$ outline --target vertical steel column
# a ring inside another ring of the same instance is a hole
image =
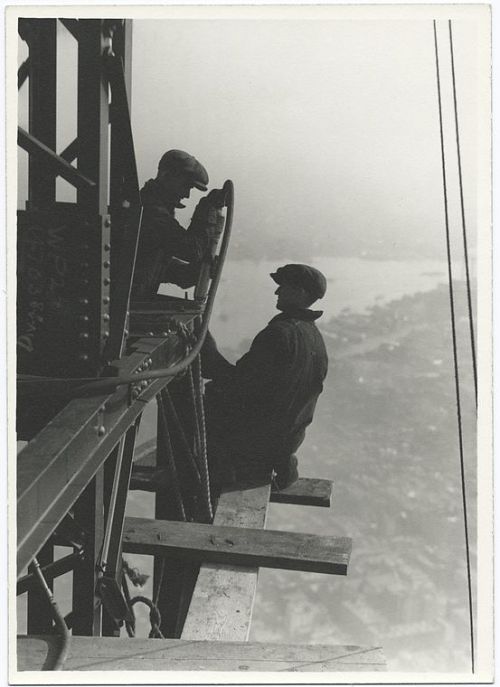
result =
[[[107,553],[106,568],[106,574],[114,576],[118,589],[121,589],[122,567],[122,543],[125,512],[133,461],[136,438],[142,416],[139,416],[135,423],[127,430],[120,469],[119,479],[116,502],[109,513],[110,501],[112,486],[117,465],[117,449],[106,463],[105,473],[106,499],[106,525],[108,528],[108,517],[112,517],[110,545]],[[104,609],[102,632],[103,636],[120,636],[120,626]]]
[[[56,19],[34,19],[30,33],[29,46],[29,62],[30,66],[29,83],[29,132],[52,150],[56,149]],[[28,198],[31,207],[41,209],[48,207],[55,201],[55,174],[36,155],[29,155],[29,183]]]
[[[28,21],[26,36],[29,47],[29,126],[30,133],[53,150],[56,150],[56,19],[33,19]],[[29,174],[28,199],[32,207],[45,208],[51,205],[55,200],[55,174],[47,168],[39,158],[34,155],[29,155]],[[49,605],[44,594],[38,588],[28,592],[27,613],[27,626],[29,634],[48,633],[53,624]],[[39,562],[42,566],[53,562],[53,546],[49,541],[38,554]]]
[[[101,469],[74,506],[74,516],[77,523],[87,529],[89,535],[85,550],[85,559],[76,566],[73,575],[73,620],[72,631],[74,635],[100,636],[101,632],[102,621],[101,604],[95,596],[96,578],[96,567],[102,545],[104,529],[104,506],[103,473]]]
[[[93,189],[77,189],[77,205],[83,212],[100,216],[104,224],[107,213],[109,180],[108,165],[108,138],[109,108],[108,85],[103,73],[103,54],[105,43],[103,32],[103,19],[80,19],[78,26],[78,170],[97,183]],[[76,569],[73,576],[73,608],[74,614],[73,635],[100,635],[102,627],[102,606],[95,594],[97,575],[97,565],[102,547],[104,528],[104,472],[102,468],[75,505],[75,518],[90,534],[85,560]]]
[[[107,215],[108,191],[108,140],[109,106],[108,84],[103,72],[103,54],[105,46],[105,39],[103,33],[103,20],[95,19],[79,19],[78,57],[78,113],[77,117],[78,137],[78,168],[81,173],[96,182],[96,187],[92,189],[78,189],[77,201],[80,208],[103,216]]]
[[[185,562],[173,559],[166,559],[163,565],[161,556],[154,556],[154,586],[156,590],[161,578],[162,583],[159,592],[157,604],[162,618],[160,629],[165,637],[176,637],[177,619],[179,611],[180,595],[182,591]],[[168,486],[156,492],[155,499],[155,519],[172,520],[179,520],[179,514],[175,502],[170,493],[172,486]],[[157,437],[156,463],[158,468],[167,470],[166,450],[165,446],[166,438],[164,430],[163,404],[158,400]]]

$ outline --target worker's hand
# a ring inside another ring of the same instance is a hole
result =
[[[222,208],[225,203],[225,191],[222,189],[212,189],[207,195],[204,199],[210,206],[218,208]]]

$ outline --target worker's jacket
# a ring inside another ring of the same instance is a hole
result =
[[[306,428],[311,422],[318,397],[322,390],[328,364],[324,342],[314,322],[323,313],[308,310],[279,313],[255,338],[249,351],[233,366],[216,349],[206,352],[202,357],[204,375],[214,380],[207,388],[207,413],[209,434],[219,443],[229,446],[236,459],[265,468],[274,467],[291,455],[303,441]]]
[[[161,282],[175,283],[185,289],[196,283],[200,264],[208,243],[206,231],[206,210],[203,198],[198,204],[188,229],[184,229],[175,218],[174,208],[165,204],[156,181],[152,179],[147,182],[141,191],[141,199],[143,210],[140,238],[136,262],[133,292],[135,297],[147,297],[155,295]]]

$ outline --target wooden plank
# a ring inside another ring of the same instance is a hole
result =
[[[198,640],[243,641],[248,639],[254,598],[257,584],[258,568],[209,564],[205,563],[201,567],[181,636],[182,639]],[[225,491],[221,494],[214,517],[214,526],[223,526],[263,528],[265,523],[270,490],[269,484],[249,489]]]
[[[270,501],[276,503],[330,507],[331,503],[332,487],[332,481],[323,479],[299,478],[298,480],[285,489],[280,490],[274,489],[271,492]]]
[[[226,527],[195,523],[164,521],[140,518],[126,518],[123,542],[124,552],[154,555],[162,554],[184,559],[232,565],[257,566],[346,575],[352,544],[350,538],[234,527]]]
[[[194,670],[213,671],[238,671],[246,673],[250,671],[307,672],[362,672],[387,670],[381,647],[369,647],[326,645],[288,645],[267,643],[188,641],[176,639],[144,639],[72,637],[68,657],[63,670],[94,671],[180,671]],[[35,637],[20,636],[18,640],[18,671],[41,671],[49,650],[56,651],[58,638],[53,636]]]

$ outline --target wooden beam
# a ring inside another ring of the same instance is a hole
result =
[[[72,637],[64,670],[72,671],[196,671],[239,671],[246,675],[249,671],[298,672],[361,672],[386,670],[386,664],[381,647],[340,646],[336,645],[290,645],[266,643],[207,641],[188,641],[176,639],[144,639]],[[49,652],[57,649],[58,636],[19,636],[17,643],[18,671],[38,671],[42,669]]]
[[[246,641],[249,634],[253,603],[257,586],[258,568],[254,567],[217,566],[213,564],[204,563],[201,567],[181,636],[182,639],[197,640]],[[214,518],[214,526],[223,526],[263,528],[265,524],[270,488],[269,484],[250,489],[226,491],[221,494]]]
[[[288,487],[282,490],[272,489],[270,498],[271,502],[287,504],[330,507],[331,503],[332,489],[332,481],[323,479],[300,478]]]
[[[330,480],[311,478],[300,478],[294,483],[285,489],[279,490],[273,488],[270,495],[270,501],[276,503],[325,507],[331,507],[332,484]],[[155,484],[164,477],[155,469],[156,449],[153,441],[146,441],[136,449],[131,489],[141,489],[147,491],[155,491]]]
[[[236,527],[221,527],[203,524],[154,520],[141,518],[126,518],[123,542],[124,552],[155,555],[163,554],[175,557],[214,563],[258,567],[266,567],[345,575],[347,570],[352,543],[349,538],[313,535],[291,532],[270,531]]]

